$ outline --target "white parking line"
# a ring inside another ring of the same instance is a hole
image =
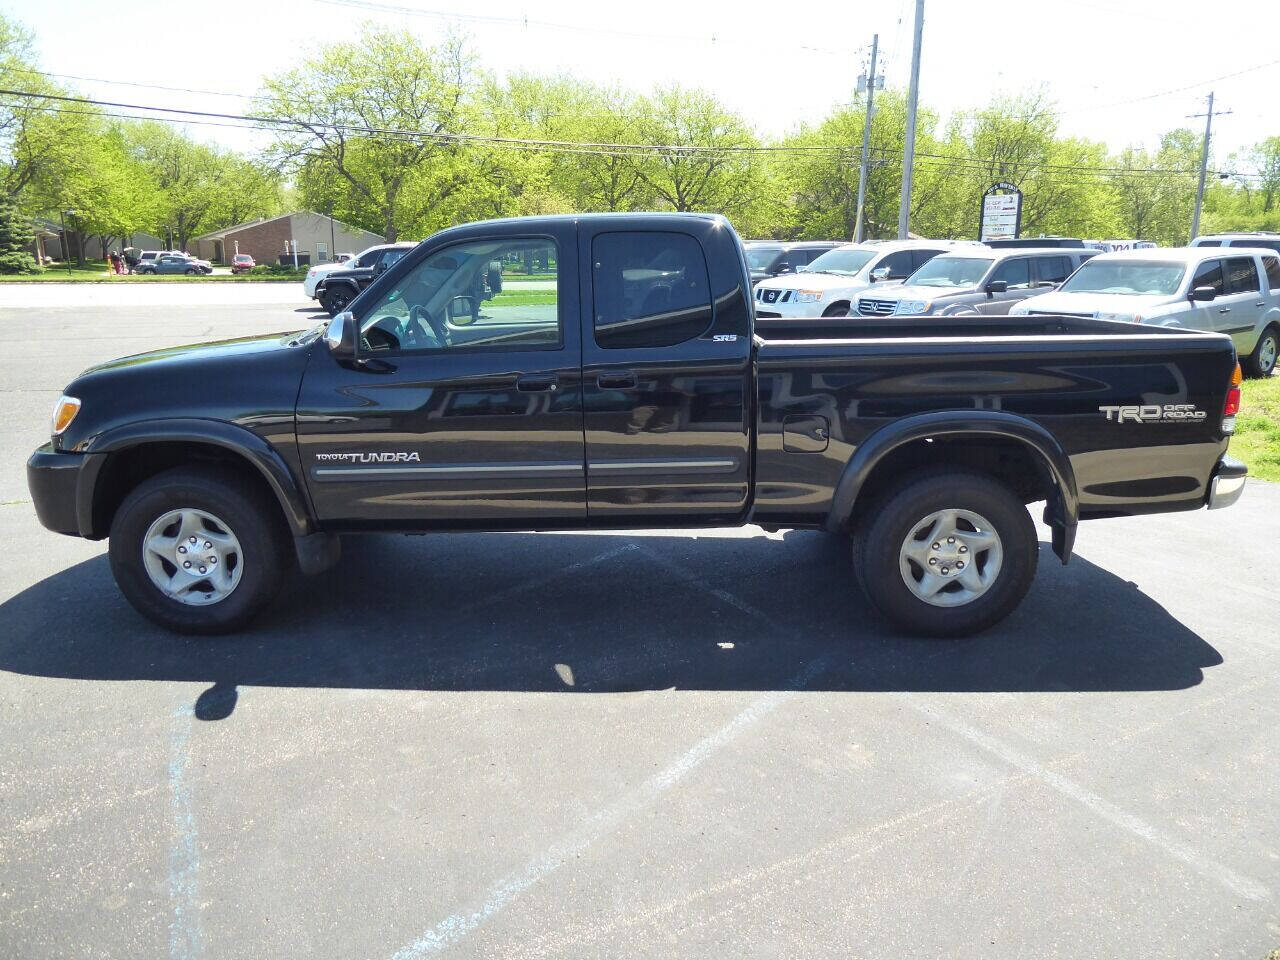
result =
[[[548,848],[519,872],[509,876],[490,888],[480,905],[470,912],[452,914],[440,921],[393,955],[393,960],[411,960],[441,951],[457,943],[477,929],[521,894],[531,888],[658,798],[746,729],[771,713],[811,682],[826,666],[826,661],[818,660],[810,663],[792,679],[786,690],[773,691],[756,699],[721,728],[696,743],[665,768],[613,804],[596,813],[561,842]]]
[[[1203,855],[1193,847],[1160,831],[1155,827],[1075,782],[1051,770],[998,739],[914,695],[907,695],[907,701],[914,709],[970,742],[1014,767],[1032,776],[1083,806],[1110,823],[1148,842],[1239,896],[1254,901],[1269,900],[1271,893],[1267,887]]]

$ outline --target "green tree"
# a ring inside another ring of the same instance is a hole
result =
[[[0,195],[0,274],[21,274],[38,272],[39,269],[32,254],[34,238],[30,220],[20,212],[10,197]]]
[[[475,81],[471,59],[460,41],[452,39],[435,48],[424,47],[408,33],[367,30],[356,43],[340,43],[326,48],[302,67],[268,79],[260,95],[259,113],[287,122],[275,128],[276,140],[268,155],[274,162],[324,180],[331,175],[344,180],[366,213],[356,223],[376,214],[378,230],[391,241],[464,186],[459,159],[464,100]]]

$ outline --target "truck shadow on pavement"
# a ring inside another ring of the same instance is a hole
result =
[[[80,563],[27,589],[0,606],[0,669],[24,674],[90,680],[192,681],[213,684],[196,703],[196,716],[218,720],[234,710],[238,685],[466,691],[605,692],[648,690],[1003,691],[1102,691],[1182,689],[1200,683],[1205,669],[1223,662],[1218,652],[1135,586],[1078,556],[1065,569],[1042,543],[1039,574],[1028,598],[1008,620],[982,635],[954,642],[899,636],[869,608],[853,582],[846,540],[793,530],[778,544],[764,536],[457,534],[423,538],[382,535],[347,538],[341,563],[320,577],[292,581],[276,604],[246,633],[224,637],[192,638],[172,635],[144,621],[120,598],[103,555]]]

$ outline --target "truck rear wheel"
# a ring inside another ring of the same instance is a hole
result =
[[[964,471],[950,470],[920,475],[871,511],[854,535],[854,571],[869,601],[890,621],[909,632],[940,637],[969,635],[990,627],[1008,615],[1021,602],[1034,578],[1039,551],[1035,528],[1023,503],[994,478]]]
[[[124,596],[137,611],[163,627],[180,633],[215,634],[237,630],[247,624],[278,592],[289,557],[278,511],[265,495],[234,472],[214,466],[205,469],[177,468],[150,478],[128,494],[116,512],[110,530],[109,557],[112,572]]]

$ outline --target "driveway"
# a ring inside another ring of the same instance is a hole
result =
[[[139,619],[115,591],[101,545],[55,536],[37,526],[24,486],[22,458],[44,438],[62,384],[91,361],[185,341],[302,326],[324,316],[264,285],[185,285],[144,288],[157,302],[126,300],[0,306],[10,345],[0,359],[0,680],[0,955],[184,957],[889,957],[896,958],[1263,957],[1280,943],[1280,656],[1275,545],[1280,542],[1280,487],[1254,483],[1231,510],[1085,523],[1067,568],[1042,544],[1040,574],[1026,603],[1002,626],[973,640],[934,643],[894,636],[853,591],[845,543],[817,533],[741,530],[351,537],[336,569],[293,585],[251,633],[208,641],[170,636]]]

